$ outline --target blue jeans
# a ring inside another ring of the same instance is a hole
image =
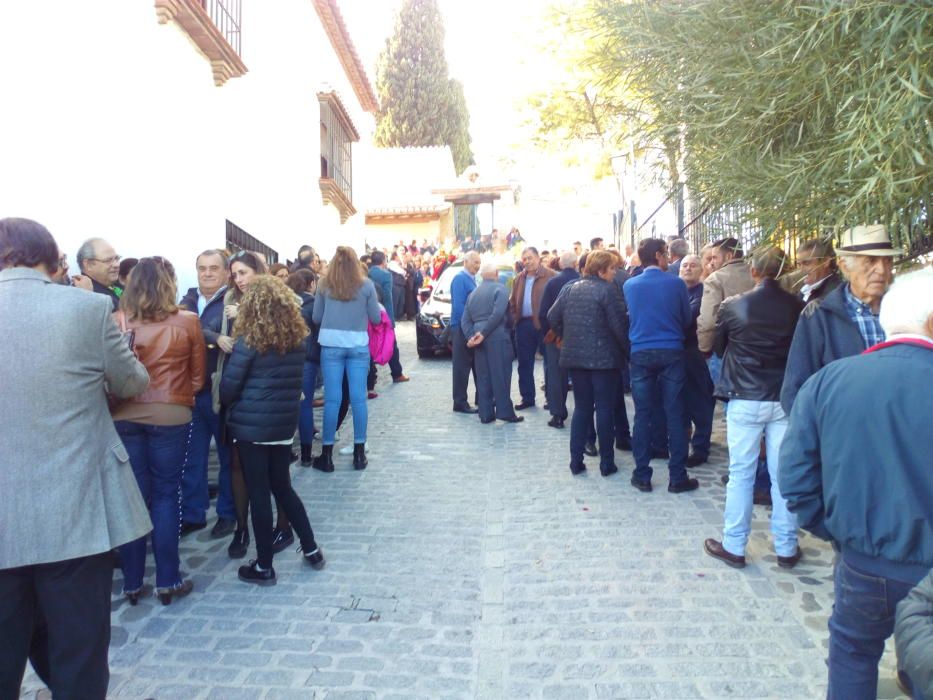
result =
[[[305,445],[311,445],[315,429],[313,411],[313,401],[317,378],[320,366],[316,363],[306,361],[304,364],[302,389],[303,397],[300,403],[299,426],[300,444]]]
[[[757,401],[733,399],[727,417],[727,435],[730,462],[724,514],[723,547],[734,555],[743,557],[750,532],[753,501],[753,488],[759,457],[761,436],[765,437],[768,467],[772,478],[771,496],[772,500],[771,528],[776,554],[786,557],[794,555],[798,548],[796,515],[790,513],[778,488],[779,450],[789,422],[778,401]]]
[[[518,363],[518,377],[519,391],[523,402],[533,404],[536,396],[534,374],[536,354],[542,341],[542,333],[535,327],[532,318],[523,318],[516,324],[516,351]]]
[[[635,405],[634,429],[632,439],[635,464],[634,477],[641,481],[650,481],[653,473],[650,466],[652,410],[658,395],[660,396],[667,428],[667,435],[670,454],[669,467],[669,480],[672,485],[686,481],[687,437],[685,427],[684,387],[686,381],[684,355],[684,350],[662,349],[650,349],[631,353],[631,370],[632,394]]]
[[[570,446],[571,462],[576,465],[583,461],[584,447],[592,422],[592,418],[595,408],[596,424],[601,466],[608,467],[614,463],[615,406],[618,369],[601,370],[569,369],[574,388],[574,408],[571,424]]]
[[[714,385],[718,384],[721,374],[723,358],[713,354],[706,360],[711,380]]]
[[[324,389],[325,397],[322,444],[327,445],[334,445],[338,414],[342,395],[343,374],[347,374],[351,408],[353,413],[354,443],[365,443],[366,437],[368,414],[367,409],[367,378],[370,366],[370,357],[368,345],[350,348],[322,346],[321,359],[321,367],[324,377]]]
[[[917,582],[910,583],[873,575],[862,570],[846,560],[846,554],[842,553],[838,557],[834,573],[834,600],[833,611],[828,624],[830,633],[829,652],[829,684],[827,696],[828,700],[874,700],[877,696],[878,664],[883,654],[885,641],[894,631],[896,605],[907,595]]]
[[[115,426],[126,448],[143,499],[148,507],[153,526],[151,535],[156,568],[156,587],[168,588],[180,584],[179,537],[180,531],[182,474],[185,461],[186,441],[190,425],[158,426],[116,420]],[[146,536],[119,547],[126,592],[138,591],[142,587],[146,557]]]
[[[182,481],[182,518],[183,522],[200,523],[205,522],[209,504],[208,477],[208,466],[211,438],[215,441],[219,460],[218,491],[216,509],[218,517],[231,520],[235,519],[235,511],[232,494],[230,452],[221,435],[220,419],[213,409],[209,382],[208,387],[196,395]]]

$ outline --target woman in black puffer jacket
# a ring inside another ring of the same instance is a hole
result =
[[[227,408],[227,429],[237,444],[249,494],[250,508],[258,558],[239,568],[239,579],[262,585],[274,585],[276,577],[272,564],[273,554],[273,530],[270,490],[283,509],[299,538],[306,561],[314,568],[324,567],[324,557],[316,543],[304,506],[291,486],[289,475],[291,444],[297,426],[308,332],[294,294],[281,280],[270,276],[260,276],[253,281],[239,306],[235,331],[235,343],[220,385],[220,400]]]
[[[571,458],[570,469],[574,475],[585,470],[583,450],[595,406],[601,472],[605,477],[617,471],[614,461],[614,412],[618,375],[628,351],[628,322],[623,294],[613,279],[619,261],[610,251],[596,251],[588,254],[582,279],[565,287],[547,314],[548,324],[562,340],[560,352],[560,367],[569,370],[574,392],[574,410],[571,425],[570,448]]]

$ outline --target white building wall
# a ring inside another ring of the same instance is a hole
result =
[[[41,2],[5,3],[0,6],[0,81],[0,216],[26,216],[47,225],[72,263],[79,244],[90,235],[107,238],[122,256],[165,255],[177,265],[182,289],[193,282],[193,259],[203,248],[223,246],[226,218],[280,252],[281,258],[292,257],[303,242],[329,252],[355,228],[352,222],[341,228],[335,208],[323,206],[319,187],[320,145],[318,91],[325,82],[337,90],[364,139],[372,133],[372,116],[363,114],[310,0],[251,1],[243,3],[242,38],[247,74],[215,88],[210,65],[184,31],[174,23],[159,25],[151,2],[45,0]]]

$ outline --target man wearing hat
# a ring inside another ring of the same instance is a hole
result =
[[[892,282],[893,257],[904,253],[891,245],[885,225],[858,225],[843,232],[841,245],[835,249],[845,282],[821,299],[810,302],[803,310],[792,341],[781,396],[781,403],[785,412],[789,415],[798,392],[805,381],[823,367],[835,360],[856,355],[886,339],[878,318],[882,298]]]

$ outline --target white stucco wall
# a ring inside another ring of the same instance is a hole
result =
[[[0,96],[0,216],[26,216],[47,225],[72,263],[79,244],[90,235],[106,237],[122,256],[165,255],[177,265],[182,289],[192,282],[194,257],[204,248],[223,246],[227,218],[288,258],[305,242],[329,254],[339,242],[362,240],[362,226],[352,220],[341,228],[336,210],[323,205],[318,184],[320,169],[319,105],[316,94],[325,83],[337,90],[363,138],[370,138],[373,117],[362,112],[310,0],[243,3],[242,27],[243,58],[250,72],[215,88],[209,63],[177,24],[158,25],[152,2],[48,0],[0,4]]]

